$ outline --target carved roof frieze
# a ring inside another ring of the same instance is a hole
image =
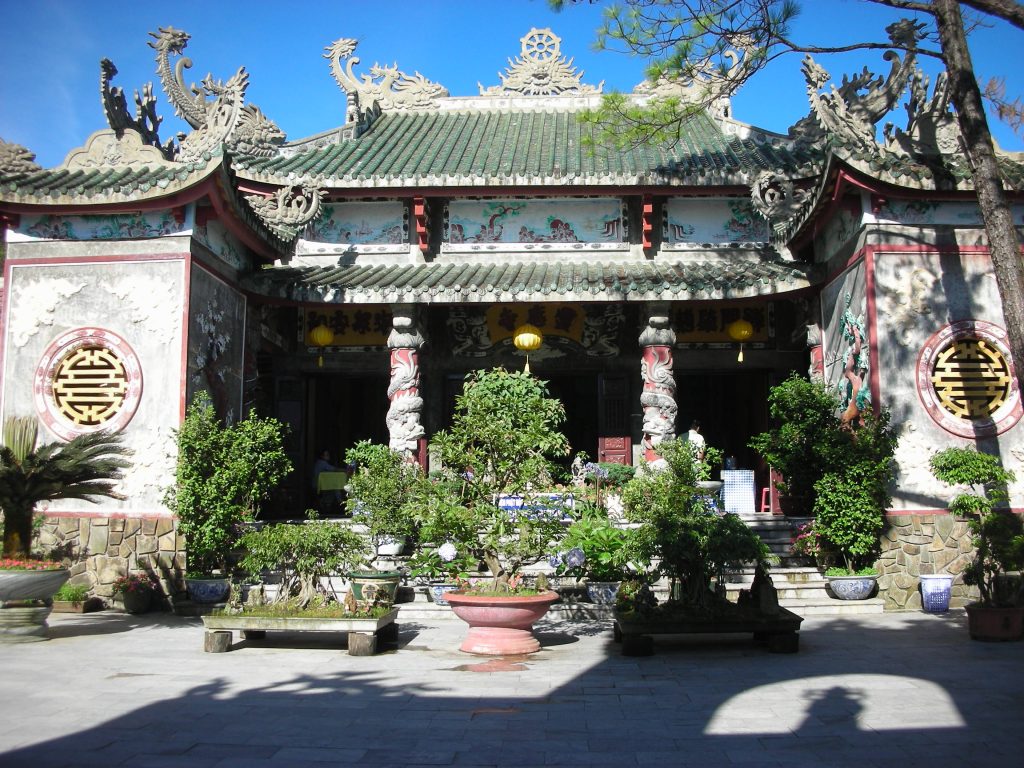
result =
[[[274,194],[267,196],[256,194],[245,195],[245,198],[254,213],[264,224],[283,239],[289,241],[295,238],[300,230],[320,215],[322,209],[323,191],[314,186],[308,187],[304,186],[299,188],[285,187],[279,188]]]
[[[597,86],[582,84],[583,71],[577,72],[572,60],[562,56],[560,47],[561,39],[548,28],[532,28],[521,40],[521,56],[509,60],[509,65],[504,74],[498,73],[502,84],[486,88],[478,83],[480,95],[497,96],[521,95],[526,96],[586,95],[602,93],[603,81]]]
[[[72,150],[65,158],[63,166],[70,169],[143,168],[173,167],[175,164],[168,160],[160,149],[146,142],[135,129],[125,128],[119,132],[113,129],[100,130],[92,134],[82,147]]]

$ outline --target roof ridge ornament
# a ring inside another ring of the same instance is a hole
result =
[[[922,38],[923,24],[905,18],[888,26],[886,30],[893,45],[907,51],[902,61],[895,50],[887,50],[882,58],[891,63],[891,69],[887,77],[876,76],[865,67],[860,73],[854,76],[844,75],[839,87],[832,85],[828,93],[819,92],[831,79],[831,75],[809,55],[805,56],[802,67],[812,112],[789,129],[790,136],[807,141],[818,141],[828,136],[850,145],[876,152],[875,126],[897,103],[916,67],[916,42]]]
[[[583,71],[577,72],[572,60],[561,55],[561,38],[554,34],[550,28],[538,28],[534,27],[521,39],[521,55],[508,61],[509,65],[504,74],[498,73],[502,85],[486,87],[478,83],[479,95],[496,96],[518,95],[527,96],[583,95],[599,94],[603,91],[604,80],[596,86],[582,84]]]
[[[441,85],[426,78],[416,70],[411,76],[398,69],[397,62],[389,66],[374,63],[370,68],[370,74],[357,76],[352,69],[360,62],[359,57],[353,56],[359,41],[353,38],[340,38],[325,48],[323,56],[330,61],[331,74],[348,99],[345,122],[356,124],[362,122],[365,112],[376,108],[380,110],[411,111],[434,107],[436,100],[449,95],[448,90]],[[342,67],[342,60],[347,60],[346,67]]]
[[[7,174],[29,173],[41,170],[41,166],[34,162],[36,155],[32,151],[21,145],[5,141],[0,136],[0,172]]]
[[[245,199],[258,218],[276,234],[286,241],[294,240],[301,229],[320,215],[325,192],[316,186],[303,186],[294,187],[281,187],[269,196],[258,194],[245,195]]]
[[[210,73],[202,81],[200,86],[184,84],[183,71],[192,66],[191,58],[183,57],[171,68],[171,56],[181,56],[191,36],[185,32],[169,26],[159,28],[158,33],[148,33],[155,39],[148,44],[156,50],[157,72],[164,90],[176,113],[195,130],[180,141],[176,159],[182,162],[198,161],[217,152],[223,144],[238,151],[265,157],[273,155],[285,139],[285,134],[254,105],[244,105],[244,98],[248,83],[248,74],[243,66],[226,82],[215,80]]]
[[[143,144],[152,146],[159,150],[164,159],[172,160],[176,151],[173,138],[163,144],[158,133],[162,118],[156,113],[156,98],[153,93],[153,82],[148,82],[143,86],[141,96],[139,90],[135,90],[134,95],[135,106],[134,117],[129,113],[125,93],[121,87],[112,86],[111,82],[119,71],[110,59],[104,57],[100,62],[100,83],[101,99],[107,122],[118,138],[122,137],[125,131],[130,129],[138,133]]]

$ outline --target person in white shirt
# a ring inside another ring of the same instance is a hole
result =
[[[705,439],[701,433],[701,423],[695,419],[691,424],[687,437],[687,441],[695,446],[694,452],[695,458],[699,461],[703,460],[705,452]]]

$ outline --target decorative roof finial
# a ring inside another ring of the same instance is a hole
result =
[[[521,56],[509,61],[505,74],[499,73],[502,85],[486,88],[478,83],[480,95],[519,95],[528,96],[587,95],[601,93],[604,81],[597,86],[582,84],[583,71],[577,73],[572,60],[561,56],[560,47],[561,38],[554,34],[550,28],[533,28],[521,40]]]

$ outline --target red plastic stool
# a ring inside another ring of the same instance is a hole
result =
[[[772,512],[771,505],[770,486],[767,486],[762,489],[760,511],[763,514]]]

